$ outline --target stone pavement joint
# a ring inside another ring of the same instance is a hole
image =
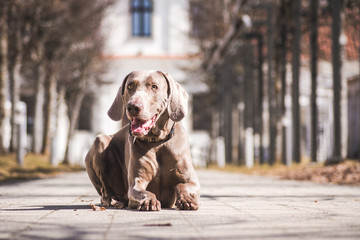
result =
[[[91,204],[99,205],[100,199],[85,172],[63,174],[55,177],[13,184],[0,185],[0,239],[189,239],[327,239],[331,238],[348,239],[360,239],[360,188],[356,187],[281,180],[265,177],[253,176],[206,170],[197,170],[202,187],[199,211],[180,211],[173,209],[163,209],[158,212],[140,212],[133,210],[126,210],[107,208],[102,211],[98,208],[93,211]]]

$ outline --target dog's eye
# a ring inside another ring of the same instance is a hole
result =
[[[132,90],[133,88],[133,84],[129,84],[127,87],[128,90]]]
[[[157,90],[158,88],[158,86],[156,85],[152,85],[151,89],[153,90]]]

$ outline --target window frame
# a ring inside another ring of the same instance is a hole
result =
[[[139,37],[148,38],[152,37],[152,25],[153,5],[153,1],[151,0],[130,0],[131,23],[131,31],[132,37]]]

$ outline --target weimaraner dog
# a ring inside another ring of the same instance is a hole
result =
[[[188,95],[179,84],[175,82],[169,74],[158,71],[134,71],[126,76],[108,112],[109,117],[115,121],[121,120],[126,115],[130,122],[114,135],[98,135],[87,155],[85,161],[88,174],[90,179],[101,197],[101,204],[121,208],[129,207],[145,211],[158,211],[162,207],[167,208],[176,207],[180,210],[198,210],[198,205],[200,185],[195,171],[192,164],[189,145],[186,133],[180,121],[186,116]]]

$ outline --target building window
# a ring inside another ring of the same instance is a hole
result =
[[[193,129],[196,130],[205,130],[209,132],[211,132],[212,116],[211,108],[207,107],[207,108],[203,106],[210,106],[211,104],[209,100],[210,99],[209,95],[204,93],[199,93],[201,94],[195,94],[191,97],[193,97],[192,101],[193,105],[192,108],[192,113]]]
[[[131,0],[132,25],[132,34],[133,36],[142,37],[149,37],[151,36],[152,18],[152,13],[153,5],[152,0]]]
[[[94,102],[94,95],[92,94],[86,94],[84,98],[81,106],[79,115],[78,124],[78,130],[86,130],[91,131],[92,129],[91,123],[92,117],[92,109]]]

